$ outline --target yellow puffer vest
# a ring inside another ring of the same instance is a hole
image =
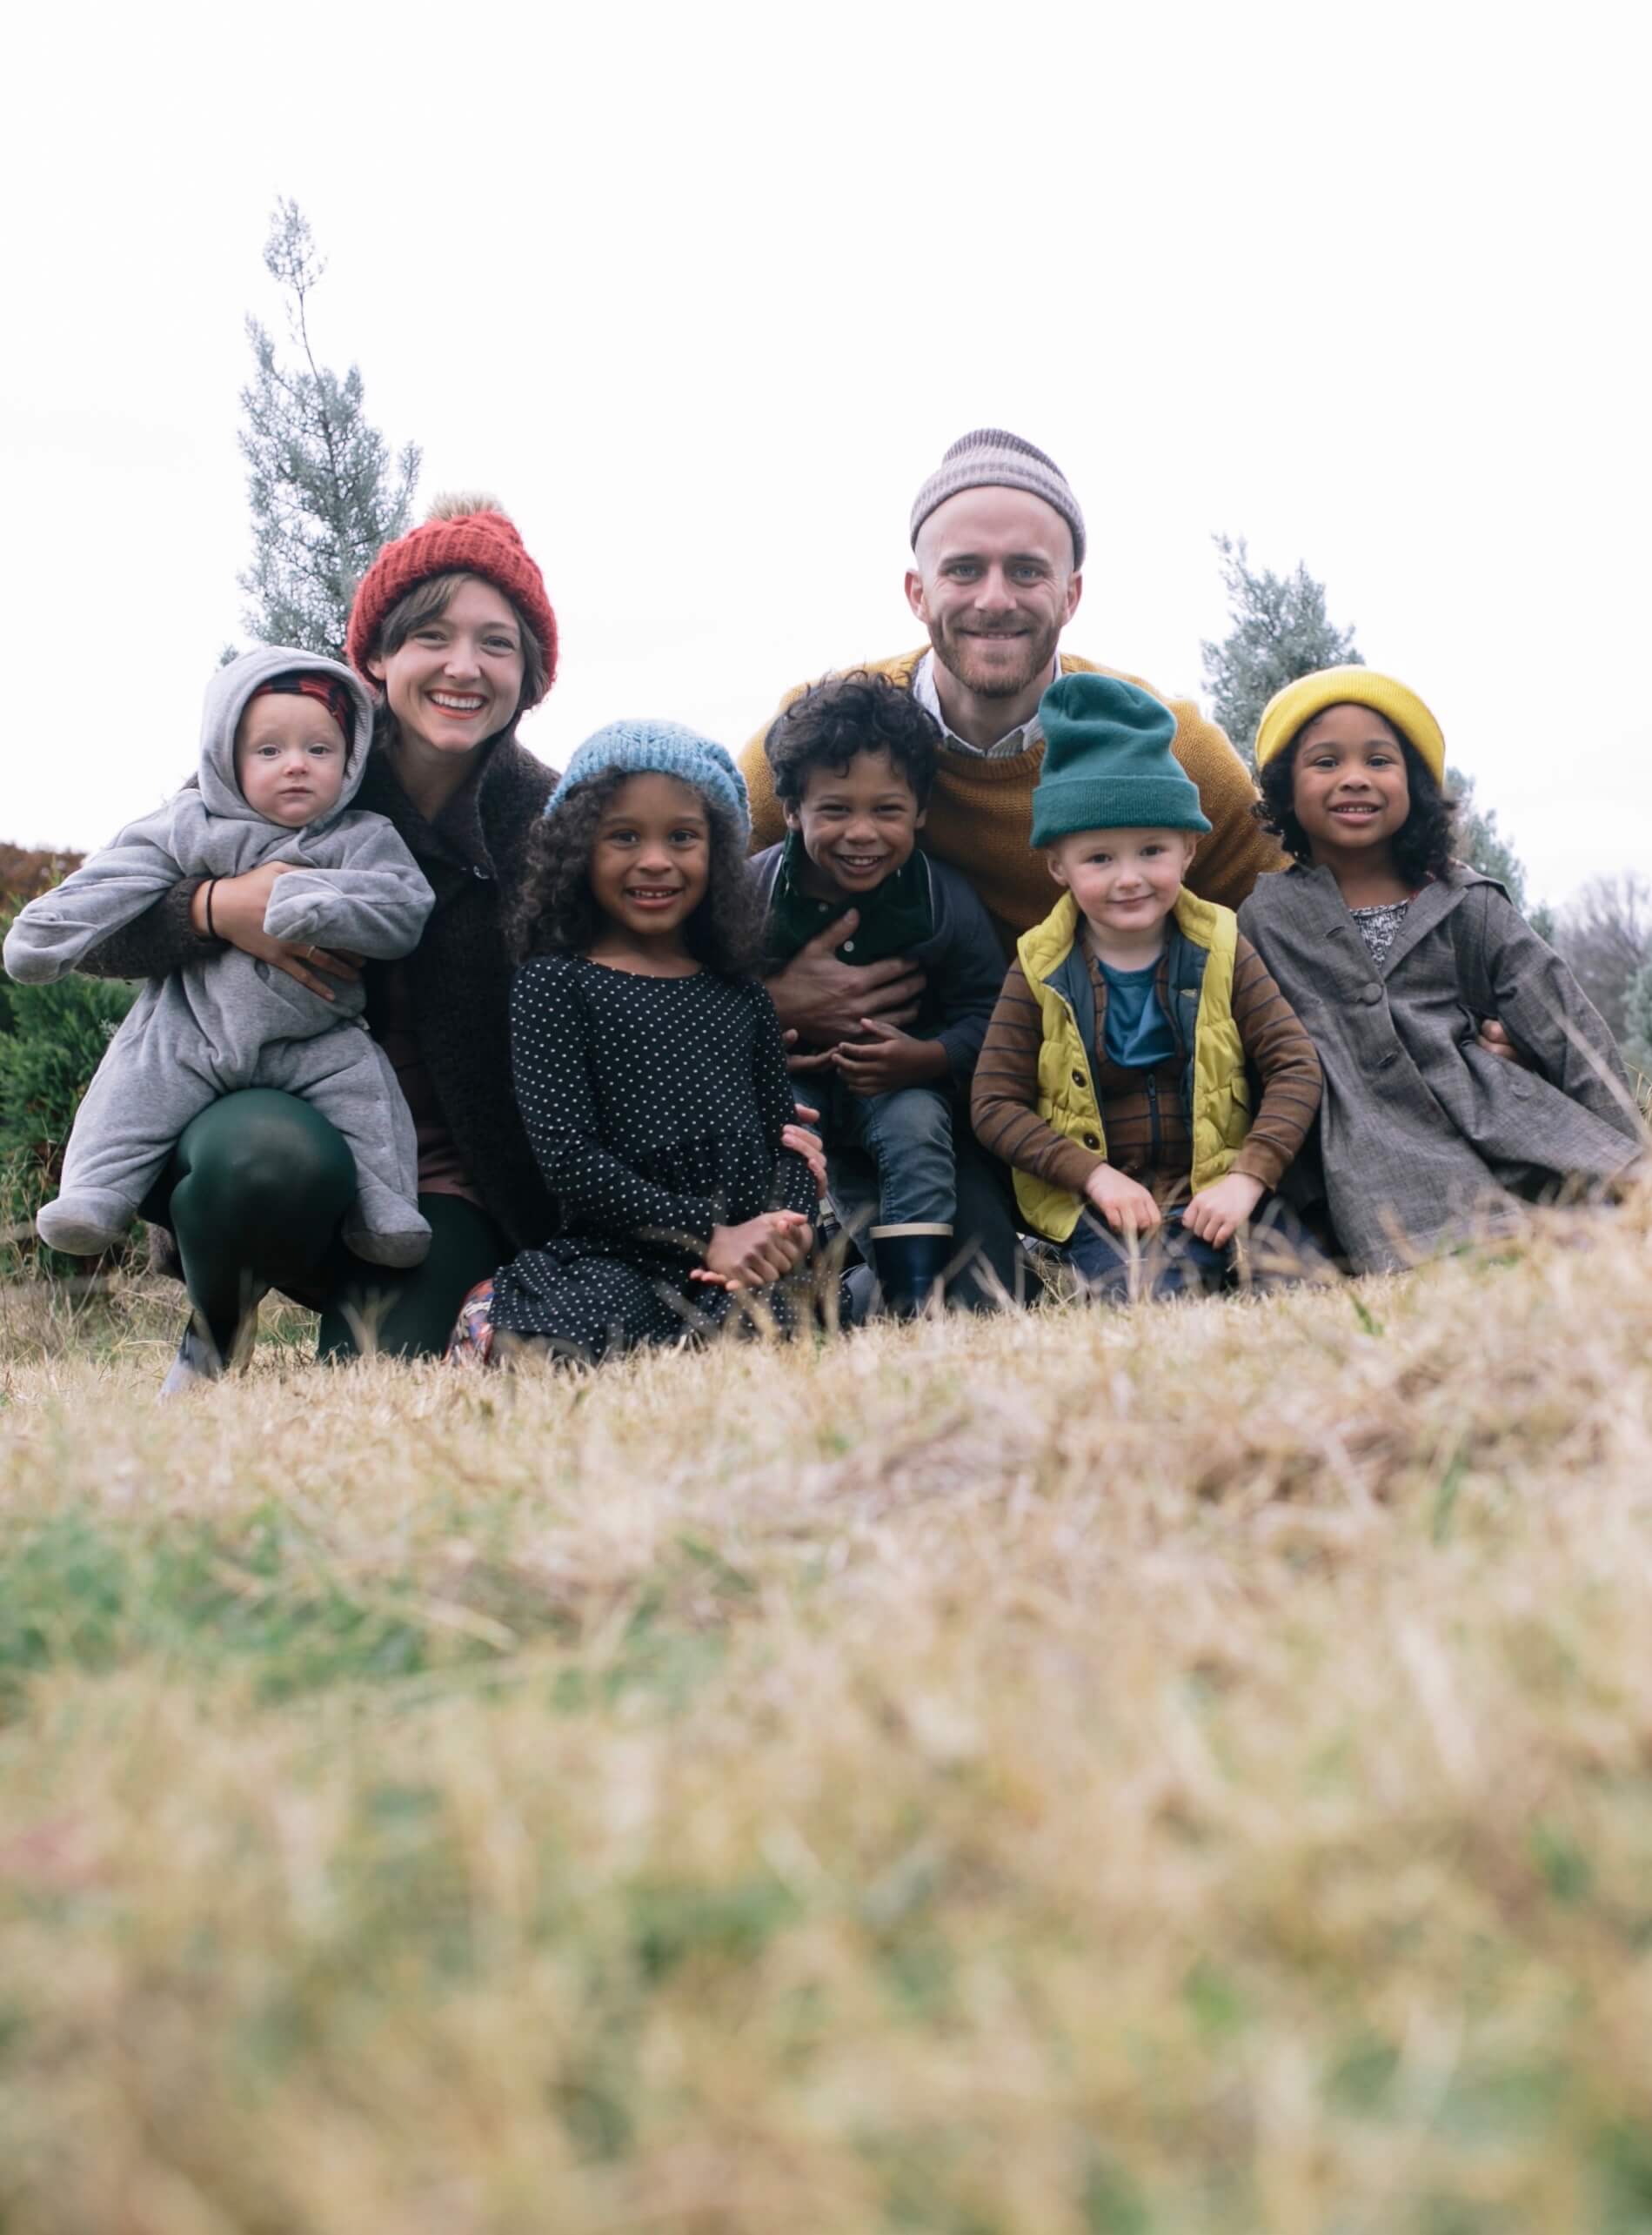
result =
[[[1243,1047],[1233,1013],[1232,994],[1237,925],[1234,912],[1200,899],[1183,888],[1175,903],[1173,919],[1191,950],[1188,970],[1172,970],[1171,1000],[1195,1015],[1185,1090],[1193,1144],[1192,1188],[1196,1192],[1224,1175],[1249,1130],[1251,1109]],[[1017,952],[1026,979],[1041,1008],[1042,1038],[1038,1063],[1037,1112],[1053,1131],[1103,1157],[1106,1146],[1090,1048],[1086,1046],[1073,1000],[1056,981],[1074,954],[1080,915],[1072,895],[1065,893],[1049,916],[1019,940]],[[1030,1227],[1053,1241],[1067,1241],[1078,1222],[1083,1199],[1017,1169],[1013,1175],[1017,1201]]]

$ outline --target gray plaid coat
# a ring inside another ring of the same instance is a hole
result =
[[[1602,1181],[1630,1163],[1645,1146],[1624,1071],[1609,1029],[1563,962],[1517,913],[1499,884],[1456,864],[1415,897],[1385,960],[1375,965],[1328,869],[1299,867],[1261,878],[1238,920],[1318,1048],[1325,1079],[1317,1137],[1325,1206],[1343,1252],[1357,1271],[1388,1270],[1451,1240],[1507,1222],[1515,1197],[1528,1199],[1568,1181]],[[1536,1067],[1527,1070],[1479,1047],[1479,1024],[1495,1016]]]

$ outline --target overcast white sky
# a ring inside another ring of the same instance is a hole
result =
[[[153,7],[37,11],[9,37],[3,175],[10,325],[0,412],[9,526],[0,566],[17,671],[0,838],[87,847],[172,789],[192,766],[202,689],[238,617],[250,540],[237,432],[247,311],[279,318],[259,256],[277,193],[299,200],[331,264],[313,309],[321,355],[362,365],[372,418],[426,453],[421,493],[478,485],[500,493],[543,566],[562,629],[562,677],[525,739],[552,765],[604,719],[667,713],[737,745],[801,676],[915,641],[901,588],[910,497],[951,438],[981,423],[1011,426],[1056,456],[1087,508],[1093,552],[1069,648],[1196,693],[1201,639],[1225,627],[1211,532],[1243,532],[1263,564],[1308,563],[1367,657],[1420,689],[1550,900],[1598,871],[1652,867],[1648,251],[1652,14],[1642,5],[1044,6],[666,5]]]

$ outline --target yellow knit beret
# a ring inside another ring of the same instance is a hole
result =
[[[1347,703],[1362,706],[1380,713],[1418,753],[1438,784],[1444,785],[1445,746],[1442,733],[1431,711],[1415,693],[1398,680],[1362,666],[1345,664],[1301,677],[1275,694],[1265,708],[1257,733],[1254,759],[1259,769],[1291,744],[1311,720],[1332,706]]]

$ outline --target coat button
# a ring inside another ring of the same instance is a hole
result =
[[[1074,1068],[1070,1074],[1073,1084],[1081,1087],[1085,1084],[1084,1074],[1080,1070]]]
[[[1373,1006],[1382,1000],[1383,995],[1381,985],[1375,983],[1368,983],[1361,988],[1359,998],[1367,1007]]]
[[[1101,1145],[1100,1137],[1093,1133],[1087,1133],[1083,1137],[1085,1146],[1094,1151],[1099,1151]]]

